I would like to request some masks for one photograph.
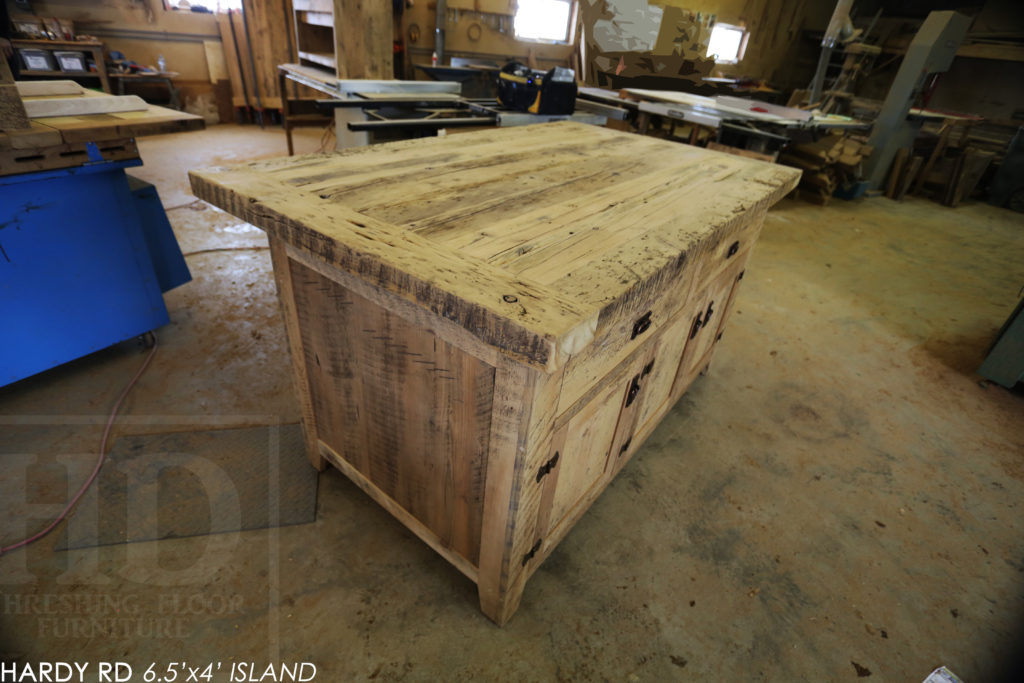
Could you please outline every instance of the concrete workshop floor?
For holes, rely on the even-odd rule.
[[[822,207],[786,200],[770,213],[716,361],[528,584],[520,610],[505,629],[497,629],[478,611],[475,587],[334,470],[320,476],[317,522],[295,527],[54,553],[57,534],[0,558],[0,660],[125,661],[142,670],[151,662],[228,663],[314,662],[322,680],[854,680],[919,681],[943,663],[970,682],[992,680],[996,666],[1021,644],[1024,607],[1024,397],[995,386],[982,386],[974,371],[1024,285],[1024,222],[1020,215],[971,201],[954,210],[918,198],[899,203],[879,198]],[[117,435],[299,421],[267,251],[208,252],[188,257],[195,281],[166,296],[173,322],[162,330],[154,363],[125,403]],[[41,504],[64,501],[63,457],[91,462],[109,406],[144,358],[139,344],[129,342],[0,390],[0,422],[19,452],[39,455],[29,473],[0,471],[0,495],[34,504],[35,520],[8,513],[0,522],[4,544],[42,526]],[[185,169],[285,153],[283,132],[220,125],[203,132],[142,139],[143,177],[157,184],[184,251],[265,244],[262,233],[189,196]],[[299,152],[317,149],[319,132],[297,131]]]

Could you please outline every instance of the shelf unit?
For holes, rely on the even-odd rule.
[[[294,20],[297,54],[300,64],[329,70],[337,76],[337,65],[335,55],[336,43],[333,0],[293,0]]]
[[[52,70],[36,70],[22,69],[19,78],[22,80],[35,77],[57,77],[65,79],[88,78],[99,80],[103,91],[107,93],[113,93],[106,70],[103,46],[102,42],[84,41],[39,40],[25,39],[11,39],[11,44],[16,50],[22,48],[47,50],[51,52],[56,51],[78,51],[90,54],[97,68],[96,72],[87,71],[83,72]]]
[[[298,63],[303,66],[321,69],[340,79],[366,79],[377,80],[394,78],[394,21],[392,3],[381,0],[370,2],[363,0],[293,0],[295,31]]]

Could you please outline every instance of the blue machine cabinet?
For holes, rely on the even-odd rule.
[[[162,293],[192,279],[154,187],[127,175],[123,169],[143,163],[136,159],[125,161],[99,161],[66,169],[0,177],[0,387],[162,326],[170,321]]]

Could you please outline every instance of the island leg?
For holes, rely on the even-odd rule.
[[[326,469],[326,461],[320,453],[318,445],[315,417],[309,386],[292,282],[290,262],[284,241],[268,235],[274,274],[286,330],[293,371],[295,389],[300,403],[303,431],[308,457],[312,465],[319,471]]]

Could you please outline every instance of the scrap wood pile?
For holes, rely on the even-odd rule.
[[[889,198],[900,200],[907,194],[929,197],[953,208],[985,187],[983,180],[990,172],[990,166],[997,166],[1014,130],[1013,126],[1001,128],[996,122],[984,122],[974,116],[929,123],[915,141],[913,147],[899,149],[890,168],[886,194]]]
[[[860,181],[861,171],[861,162],[871,154],[873,148],[857,137],[840,133],[833,133],[813,142],[792,144],[781,153],[778,159],[779,163],[802,169],[803,173],[798,189],[799,196],[809,202],[826,205],[837,189],[850,189]]]

